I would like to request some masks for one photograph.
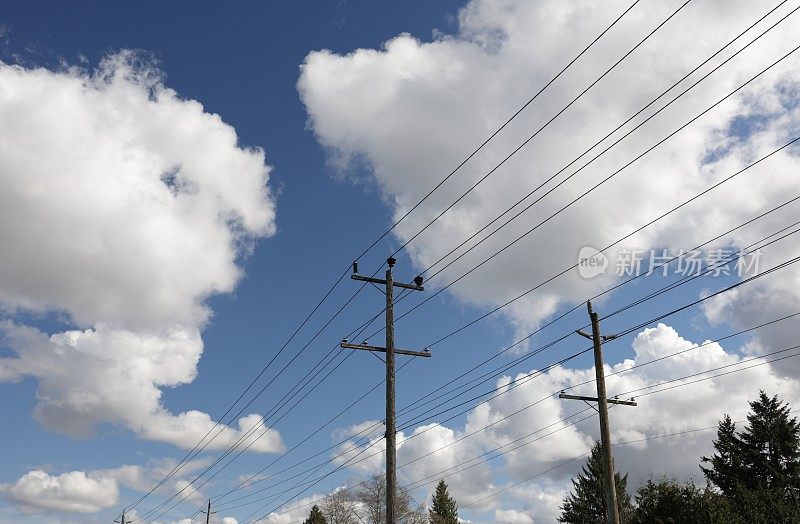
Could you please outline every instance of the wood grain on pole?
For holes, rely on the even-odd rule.
[[[395,524],[395,517],[396,475],[396,446],[395,441],[396,437],[395,414],[395,366],[394,343],[393,314],[393,295],[392,266],[391,261],[386,273],[386,396],[386,484],[387,488],[386,499],[386,524]]]

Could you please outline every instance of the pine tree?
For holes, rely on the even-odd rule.
[[[744,490],[775,490],[775,494],[796,494],[800,489],[800,425],[796,418],[789,418],[790,409],[775,396],[771,398],[761,391],[757,400],[750,402],[751,411],[747,418],[749,423],[740,434],[736,434],[735,425],[727,415],[719,424],[717,438],[714,443],[717,453],[710,458],[702,457],[702,462],[709,463],[711,467],[700,466],[708,480],[719,488],[726,496],[733,497]]]
[[[447,484],[441,479],[433,496],[432,506],[429,510],[429,516],[430,524],[458,524],[458,507],[456,502],[450,495],[448,491]]]
[[[605,523],[607,514],[605,483],[603,469],[603,455],[600,443],[596,442],[591,451],[590,456],[577,479],[572,480],[574,491],[565,498],[561,507],[562,513],[558,519],[560,523],[579,524]],[[626,521],[632,509],[630,496],[627,492],[627,483],[628,475],[621,476],[616,470],[614,476],[619,510],[622,521]]]
[[[304,521],[304,524],[327,524],[326,519],[318,506],[314,505],[311,510],[309,517]]]
[[[761,390],[758,400],[750,402],[751,412],[748,416],[748,425],[740,435],[747,471],[747,486],[753,488],[762,488],[783,492],[800,490],[800,426],[796,418],[789,418],[789,406],[779,401],[777,396],[769,397]]]
[[[701,459],[703,463],[709,463],[710,467],[700,466],[708,481],[719,488],[725,495],[732,496],[736,491],[738,486],[745,482],[746,473],[743,467],[743,454],[742,443],[736,434],[736,428],[729,415],[725,415],[722,421],[718,423],[717,439],[712,442],[717,452],[710,458],[704,456]]]
[[[757,400],[750,402],[751,411],[747,418],[749,423],[740,434],[736,434],[734,425],[727,416],[719,424],[717,439],[714,443],[717,453],[711,458],[702,457],[703,462],[711,464],[709,468],[701,466],[708,480],[719,488],[728,500],[730,507],[742,522],[787,523],[800,522],[800,425],[795,418],[789,418],[790,408],[778,400],[777,396],[771,398],[761,391]]]

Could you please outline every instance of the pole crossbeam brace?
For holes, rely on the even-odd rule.
[[[350,279],[356,280],[363,281],[375,284],[379,284],[386,285],[388,282],[384,279],[380,279],[372,277],[364,276],[356,274],[352,274]],[[424,291],[424,287],[420,285],[410,284],[399,282],[392,282],[392,286],[407,289],[419,291]]]
[[[600,400],[596,397],[591,397],[583,396],[571,395],[560,393],[558,398],[565,399],[580,400],[588,402],[597,402]],[[606,402],[611,404],[615,404],[633,406],[638,406],[637,402],[632,400],[628,401],[615,399],[607,399]]]
[[[386,348],[364,344],[353,344],[342,342],[339,347],[350,349],[354,349],[386,353]],[[431,357],[431,352],[428,350],[421,351],[416,351],[397,349],[393,349],[394,354],[398,354],[422,357]]]

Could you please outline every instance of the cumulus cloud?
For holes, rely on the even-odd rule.
[[[173,459],[153,459],[142,465],[125,465],[114,468],[85,471],[76,471],[55,475],[39,470],[29,471],[13,484],[0,484],[0,492],[4,498],[26,513],[56,512],[93,513],[118,504],[119,488],[127,488],[146,494],[169,473],[173,471],[178,462]],[[207,500],[206,494],[199,490],[193,493],[187,487],[195,474],[209,465],[213,459],[204,458],[187,461],[175,473],[173,477],[156,488],[155,493],[167,497],[179,492],[189,495],[188,500],[194,504],[201,504]],[[235,521],[217,514],[212,522],[227,524]],[[127,516],[132,520],[136,520],[138,514],[132,509]],[[185,520],[185,522],[201,522],[198,520]]]
[[[11,485],[7,484],[0,485],[0,490],[6,498],[26,512],[49,511],[91,513],[116,504],[119,496],[117,482],[112,478],[87,476],[84,472],[76,471],[53,476],[39,469],[26,474]]]
[[[253,522],[259,524],[290,524],[303,521],[307,518],[312,504],[319,504],[324,497],[324,494],[315,494],[291,501],[278,511],[273,512],[262,518]]]
[[[125,465],[114,468],[89,471],[88,475],[105,477],[114,479],[120,485],[141,492],[147,492],[173,470],[178,463],[173,459],[149,460],[145,465]],[[184,481],[185,478],[203,469],[213,461],[208,458],[186,461],[176,473],[174,477],[158,488],[159,493],[171,495],[181,488],[176,487],[178,482]]]
[[[512,509],[510,510],[505,510],[497,509],[495,512],[495,521],[506,524],[534,524],[534,519],[526,513]]]
[[[359,49],[343,56],[324,50],[307,55],[297,88],[308,112],[310,126],[335,167],[343,171],[353,164],[364,166],[398,219],[509,115],[542,86],[629,3],[491,1],[473,0],[459,13],[457,34],[424,42],[404,33],[386,42],[381,49]],[[603,247],[800,134],[800,81],[796,56],[792,56],[580,201],[450,289],[459,300],[480,306],[500,304],[576,262],[581,246]],[[493,175],[408,246],[415,266],[426,268],[545,180],[695,67],[767,11],[767,6],[741,0],[691,3]],[[795,46],[794,36],[800,28],[800,17],[796,13],[614,148],[430,282],[431,287],[446,284],[534,226],[711,105]],[[559,110],[682,3],[673,1],[636,7],[484,149],[394,231],[398,242],[405,242]],[[676,252],[699,244],[796,195],[797,148],[783,152],[618,246],[618,250],[666,248]],[[573,271],[504,310],[508,319],[520,334],[533,329],[562,305],[578,302],[614,282],[614,251],[607,273],[587,281]],[[773,318],[797,307],[799,270],[794,266],[740,292],[741,304],[755,304],[763,316]],[[711,248],[742,247],[786,225],[798,213],[796,204],[718,240]],[[681,85],[681,91],[789,11],[782,8]],[[766,249],[761,261],[762,270],[797,254],[796,242],[784,241]],[[589,155],[535,194],[540,196],[589,159]],[[640,121],[680,92],[675,90],[640,117]],[[745,308],[737,308],[738,316],[750,318]],[[727,315],[721,322],[736,321],[736,315]]]
[[[133,52],[124,51],[104,59],[96,70],[30,68],[0,63],[0,214],[4,225],[0,238],[7,254],[0,263],[0,306],[8,319],[0,325],[1,343],[13,353],[0,359],[0,381],[14,381],[33,376],[38,382],[36,417],[47,429],[86,438],[101,423],[121,424],[142,437],[191,448],[214,423],[208,415],[194,410],[174,415],[161,404],[162,389],[192,382],[203,348],[201,332],[212,313],[204,301],[211,295],[232,292],[243,274],[238,262],[258,239],[275,233],[275,203],[267,184],[270,170],[263,149],[240,146],[235,130],[196,101],[183,99],[164,84],[163,74],[150,62]],[[54,315],[72,329],[46,333],[15,318],[18,312]],[[226,447],[262,418],[254,414],[239,420],[239,428],[226,428],[212,448]],[[282,450],[279,434],[270,429],[251,449],[264,452]]]

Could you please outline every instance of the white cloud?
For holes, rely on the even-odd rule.
[[[325,494],[315,494],[309,496],[296,499],[286,504],[277,511],[272,512],[263,518],[253,521],[258,524],[291,524],[304,521],[308,516],[311,508],[313,504],[319,504]]]
[[[156,424],[151,428],[143,428],[141,433],[145,438],[173,443],[184,448],[189,448],[198,442],[215,427],[209,415],[196,411],[188,411],[175,416],[168,413],[160,413],[156,419]],[[222,428],[215,440],[205,449],[225,449],[236,444],[238,449],[245,449],[262,452],[279,452],[284,450],[283,442],[279,433],[275,430],[266,426],[262,417],[256,414],[250,414],[238,420],[239,429],[235,429],[228,427]],[[211,434],[216,434],[220,429],[219,427]]]
[[[114,468],[85,471],[74,471],[55,476],[40,470],[30,471],[12,484],[0,484],[0,494],[24,512],[60,512],[93,513],[107,507],[118,505],[118,489],[124,487],[146,494],[179,464],[173,459],[149,460],[145,465],[125,465]],[[211,464],[212,458],[189,460],[175,471],[171,479],[156,488],[155,494],[167,497],[180,493],[188,496],[188,501],[194,504],[203,504],[208,497],[201,491],[194,492],[188,487],[195,474]],[[225,524],[232,521],[230,517],[215,515],[213,522]],[[132,521],[138,519],[135,510],[130,510],[127,517]]]
[[[209,416],[196,410],[173,415],[161,403],[162,389],[192,382],[203,348],[201,332],[212,313],[204,301],[211,295],[232,292],[243,273],[237,263],[259,239],[275,232],[275,204],[267,185],[269,172],[263,149],[240,146],[235,130],[196,101],[184,99],[163,84],[161,71],[135,53],[124,51],[104,59],[97,70],[28,68],[0,63],[0,218],[3,222],[0,243],[8,248],[0,264],[0,307],[9,317],[18,311],[54,314],[76,328],[51,334],[7,320],[0,327],[2,343],[16,355],[0,359],[0,380],[13,381],[32,376],[38,381],[36,417],[46,428],[75,436],[87,437],[101,423],[120,423],[141,437],[191,448],[213,424]],[[261,417],[251,414],[241,420],[239,429],[227,428],[210,449],[227,447]],[[250,449],[268,452],[282,449],[279,434],[271,430]]]
[[[403,214],[612,20],[629,3],[493,1],[473,0],[460,12],[458,32],[426,43],[404,34],[387,41],[381,50],[359,49],[343,56],[327,51],[311,52],[306,58],[298,85],[313,131],[336,167],[361,162],[389,202],[395,220]],[[581,201],[450,289],[459,300],[481,306],[500,304],[576,262],[582,246],[604,246],[800,134],[800,80],[797,57],[791,57]],[[766,12],[765,5],[741,0],[691,3],[518,154],[408,246],[416,267],[427,267],[614,128]],[[434,288],[450,282],[673,131],[795,46],[794,36],[800,29],[800,15],[795,14],[611,151],[428,284]],[[538,128],[683,2],[674,1],[637,7],[482,151],[395,230],[397,242],[404,242]],[[797,148],[780,154],[631,239],[619,248],[690,248],[796,195]],[[575,270],[504,310],[518,334],[527,333],[561,305],[579,302],[615,280],[612,274],[585,281]],[[777,317],[800,305],[797,283],[800,269],[793,267],[741,289],[739,301],[757,305],[763,317]],[[797,204],[719,240],[718,247],[744,246],[787,224],[797,213]],[[787,240],[765,249],[761,270],[798,254],[795,241]],[[738,49],[791,9],[785,6],[732,47]],[[723,60],[722,56],[693,76],[693,81]],[[556,178],[562,180],[583,162]]]
[[[89,471],[88,476],[96,476],[112,478],[121,486],[141,492],[148,492],[177,466],[178,462],[173,459],[149,460],[145,465],[125,465],[114,468]],[[187,461],[175,472],[172,478],[157,489],[158,493],[170,496],[180,490],[186,484],[178,485],[186,482],[185,478],[192,476],[212,463],[212,459],[208,458]]]
[[[119,496],[117,483],[113,478],[88,476],[83,472],[75,471],[54,476],[40,470],[35,470],[24,475],[12,485],[4,484],[0,488],[5,498],[17,505],[25,512],[50,511],[91,513],[116,504]]]
[[[511,509],[509,510],[503,510],[497,509],[495,512],[495,521],[506,524],[534,524],[534,519],[526,513]]]

